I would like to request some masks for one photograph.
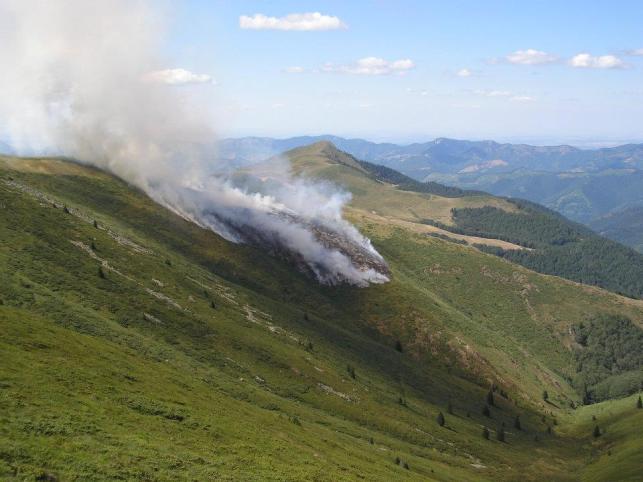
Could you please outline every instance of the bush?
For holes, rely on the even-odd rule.
[[[442,412],[440,411],[436,419],[438,425],[443,426],[445,425],[445,418]]]
[[[597,438],[601,436],[601,431],[598,425],[597,424],[594,428],[593,433],[593,437]]]
[[[522,430],[521,425],[520,417],[518,414],[515,418],[514,423],[514,427],[518,430]]]

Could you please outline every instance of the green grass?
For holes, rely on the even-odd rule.
[[[392,265],[393,282],[368,288],[323,287],[253,247],[234,245],[173,215],[124,183],[105,174],[54,160],[0,161],[0,379],[0,478],[27,480],[50,473],[59,479],[238,480],[576,480],[581,470],[594,471],[585,432],[567,405],[578,398],[566,378],[574,362],[567,347],[569,326],[596,312],[619,313],[641,323],[643,309],[637,301],[531,272],[473,249],[376,222],[358,209],[351,215]],[[508,400],[496,393],[491,420],[480,413],[491,381],[510,395]],[[505,422],[508,443],[495,441],[495,429]],[[439,410],[446,414],[446,426],[440,428],[435,420]],[[513,430],[514,415],[520,414],[524,431]],[[554,418],[560,421],[560,432],[546,433]],[[544,387],[550,392],[552,405],[539,400]],[[491,429],[491,441],[481,438],[483,425]],[[636,459],[640,446],[622,456]],[[456,414],[445,411],[450,400]]]

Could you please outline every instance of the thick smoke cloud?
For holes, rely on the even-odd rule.
[[[349,196],[330,186],[293,177],[283,165],[276,169],[271,182],[240,182],[218,161],[213,147],[216,134],[212,128],[213,112],[203,106],[191,103],[182,89],[149,81],[149,73],[174,67],[165,63],[161,54],[165,27],[165,15],[158,2],[114,0],[95,2],[80,0],[41,1],[33,0],[0,0],[0,137],[19,153],[63,154],[108,170],[142,189],[159,203],[234,242],[254,242],[266,244],[288,252],[324,283],[347,282],[361,286],[388,281],[382,258],[359,232],[342,218],[342,209]],[[366,263],[355,262],[353,251],[370,261]],[[327,239],[341,239],[340,249]]]

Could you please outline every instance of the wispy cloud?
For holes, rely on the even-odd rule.
[[[457,77],[461,77],[463,78],[470,77],[474,74],[473,73],[470,69],[466,68],[463,68],[456,72]]]
[[[425,96],[429,95],[429,91],[427,90],[418,90],[411,88],[407,88],[406,91],[407,93],[412,94],[416,94],[421,96]]]
[[[474,90],[473,93],[477,95],[488,97],[510,97],[514,95],[511,91],[499,90]]]
[[[404,75],[415,67],[414,61],[407,59],[401,59],[393,61],[388,61],[384,59],[376,57],[367,57],[358,60],[352,64],[344,65],[337,65],[330,63],[325,64],[321,69],[322,72],[327,72],[348,74],[361,75]]]
[[[305,69],[303,67],[299,66],[291,66],[284,69],[284,72],[294,74],[300,73],[304,73],[305,71]]]
[[[517,95],[511,97],[510,100],[516,102],[531,102],[535,100],[533,97],[525,95]]]
[[[243,15],[239,17],[239,25],[241,29],[260,30],[304,31],[323,31],[343,29],[347,28],[347,25],[335,16],[324,15],[318,12],[310,12],[308,13],[295,13],[287,15],[283,17],[270,17],[263,14],[256,14],[252,16]]]
[[[613,55],[594,56],[588,53],[581,53],[576,55],[569,60],[569,65],[576,68],[608,69],[620,69],[626,67],[626,64],[619,58]]]
[[[643,56],[643,48],[638,48],[640,49],[634,49],[626,51],[626,55],[635,56]]]
[[[486,97],[493,98],[504,98],[514,102],[529,102],[536,101],[534,97],[522,94],[517,94],[511,91],[505,90],[474,90],[473,94]]]
[[[171,85],[208,84],[216,84],[216,81],[210,76],[206,74],[197,74],[181,68],[175,68],[173,69],[166,69],[147,73],[144,77],[146,81]]]
[[[506,56],[504,60],[512,64],[525,65],[539,65],[552,63],[557,61],[559,59],[555,56],[546,52],[534,49],[527,49],[525,50],[518,50]]]

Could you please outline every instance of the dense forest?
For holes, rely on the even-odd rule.
[[[574,327],[575,342],[579,345],[575,351],[576,373],[573,383],[578,391],[584,394],[584,403],[590,403],[629,395],[643,388],[643,330],[637,326],[628,318],[610,315],[605,315]]]
[[[431,220],[425,222],[458,234],[505,240],[531,249],[528,250],[504,250],[496,247],[476,246],[480,249],[542,273],[556,275],[572,280],[601,287],[633,298],[643,298],[643,255],[631,249],[597,235],[587,228],[571,221],[545,208],[528,201],[509,199],[518,208],[516,212],[509,212],[493,207],[452,209],[452,215],[456,226],[450,226]]]

